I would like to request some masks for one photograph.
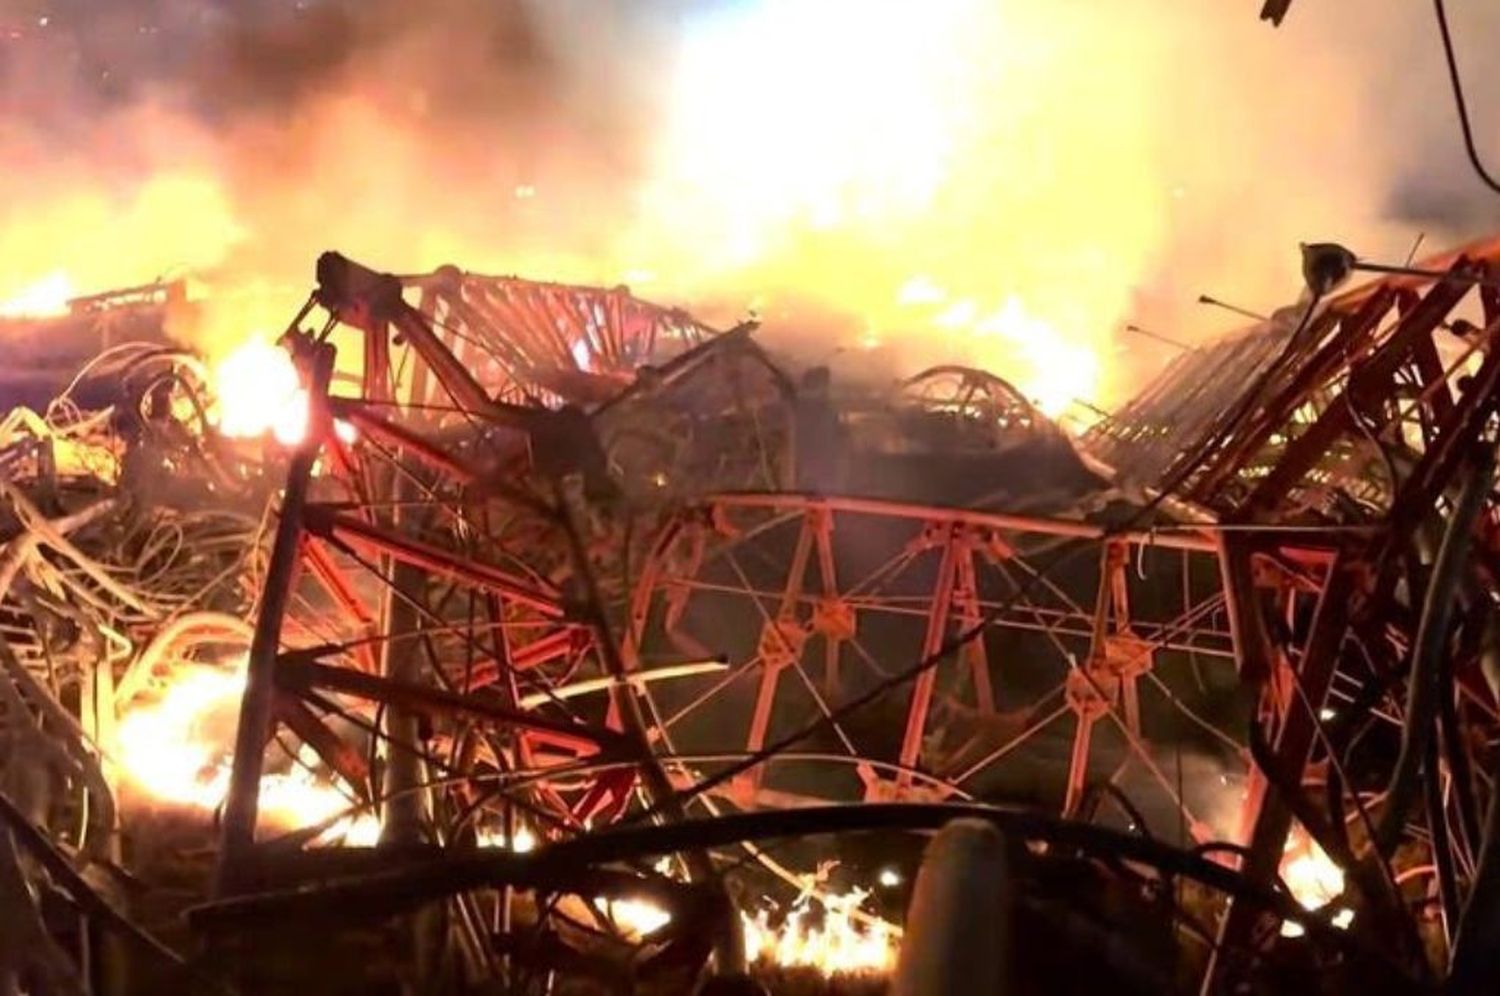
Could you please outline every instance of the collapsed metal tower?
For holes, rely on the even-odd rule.
[[[1484,991],[1495,970],[1490,754],[1496,708],[1493,458],[1500,297],[1491,284],[1500,244],[1482,243],[1425,263],[1445,278],[1393,277],[1183,354],[1134,401],[1075,445],[993,374],[936,367],[883,394],[846,391],[819,369],[789,377],[743,327],[721,333],[625,293],[444,271],[399,279],[326,254],[315,291],[285,337],[312,390],[311,432],[291,458],[268,563],[259,562],[253,639],[226,594],[208,615],[145,604],[126,619],[171,619],[104,692],[126,702],[159,662],[202,645],[251,644],[214,899],[191,915],[215,962],[253,990],[305,977],[310,936],[351,992],[385,972],[509,982],[559,971],[618,982],[618,965],[559,897],[649,896],[675,915],[669,928],[631,943],[630,979],[647,986],[694,973],[715,947],[724,966],[739,958],[730,892],[747,869],[806,885],[802,866],[829,852],[857,855],[859,832],[932,829],[961,814],[990,821],[1018,846],[1018,900],[1045,941],[1012,946],[1028,977],[1057,979],[1045,950],[1088,951],[1125,988],[1271,989],[1318,976],[1326,987],[1412,992],[1445,975],[1459,991]],[[289,763],[314,764],[380,817],[381,848],[315,848],[324,826],[284,831],[258,819],[261,774]],[[1312,838],[1346,873],[1347,931],[1291,902],[1277,874],[1290,834]],[[476,848],[480,841],[512,841],[523,824],[547,842],[535,855]],[[30,669],[43,667],[41,643],[17,646]]]
[[[1391,872],[1391,856],[1414,835],[1426,842],[1428,860],[1405,874],[1432,876],[1454,991],[1476,991],[1496,978],[1491,943],[1494,806],[1485,802],[1497,691],[1494,661],[1494,453],[1500,367],[1500,293],[1494,280],[1500,244],[1490,239],[1426,261],[1421,269],[1446,273],[1443,278],[1395,275],[1334,298],[1312,315],[1294,313],[1181,357],[1117,417],[1101,425],[1086,443],[1101,457],[1203,513],[1214,536],[1240,680],[1259,691],[1260,709],[1249,739],[1256,761],[1241,818],[1245,874],[1270,881],[1294,815],[1344,867],[1367,902],[1399,904],[1400,875]],[[1252,915],[1236,905],[1220,926],[1220,942],[1238,943],[1253,930]]]
[[[1488,521],[1489,469],[1474,453],[1490,440],[1498,361],[1488,347],[1500,309],[1494,292],[1465,278],[1487,271],[1496,247],[1483,244],[1432,262],[1449,280],[1390,279],[1331,301],[1301,326],[1276,321],[1183,357],[1137,400],[1090,435],[1087,449],[1167,500],[1133,512],[1004,383],[966,370],[935,370],[878,410],[839,412],[817,374],[794,386],[741,330],[721,335],[622,295],[444,273],[402,282],[325,255],[315,303],[364,334],[361,392],[323,409],[360,430],[353,446],[322,436],[332,476],[305,498],[316,442],[294,464],[241,727],[241,748],[267,743],[272,720],[286,721],[355,786],[371,780],[314,705],[331,692],[381,702],[392,747],[382,787],[387,838],[450,843],[487,819],[503,824],[521,808],[561,837],[632,819],[632,799],[659,818],[838,801],[950,801],[1023,795],[1071,820],[1135,770],[1135,790],[1201,846],[1239,829],[1247,882],[1271,885],[1294,817],[1350,874],[1363,924],[1404,900],[1382,868],[1410,829],[1431,841],[1445,939],[1464,970],[1460,913],[1483,871],[1477,748],[1495,702],[1478,661],[1488,641],[1486,545],[1469,534]],[[1218,763],[1248,778],[1235,826],[1219,829],[1171,767],[1175,714],[1218,748]],[[242,748],[224,826],[224,881],[239,883],[251,861],[259,751]],[[1188,662],[1256,699],[1249,741],[1201,714],[1184,684],[1162,676]],[[1236,902],[1223,920],[1209,979],[1239,971],[1264,911]],[[910,500],[933,482],[924,437],[966,485],[989,474],[999,487],[948,500]],[[433,832],[434,798],[419,791],[440,755],[465,822]],[[295,596],[322,607],[318,640],[285,639],[276,606]],[[327,345],[295,336],[315,384],[326,383]],[[511,768],[527,771],[520,794],[474,786]],[[1391,766],[1376,748],[1383,714],[1401,731]],[[1067,728],[1065,774],[1051,784],[1034,772],[1058,769],[1057,732]],[[1369,811],[1387,774],[1385,803],[1369,827],[1349,814]],[[693,870],[711,880],[712,863],[700,853]],[[294,585],[298,567],[317,593]]]

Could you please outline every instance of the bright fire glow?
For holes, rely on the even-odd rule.
[[[512,850],[517,853],[527,853],[535,849],[538,843],[536,835],[523,824],[516,827],[513,846],[508,840],[502,830],[479,830],[476,835],[478,847],[491,847]]]
[[[1162,235],[1169,186],[1157,183],[1157,149],[1140,125],[1146,80],[1091,11],[967,0],[915,5],[897,0],[756,0],[727,6],[693,22],[672,77],[671,104],[644,197],[651,233],[632,242],[633,260],[666,271],[687,269],[686,284],[713,283],[693,270],[725,273],[730,293],[752,287],[793,322],[803,302],[850,315],[847,346],[887,351],[887,360],[908,373],[947,361],[987,367],[1008,380],[1049,415],[1060,415],[1075,399],[1100,404],[1115,386],[1099,358],[1136,304],[1141,269],[1153,263]],[[766,51],[776,51],[776,72],[761,72]],[[1102,154],[1112,165],[1106,172],[1089,168]]]
[[[812,898],[804,896],[796,902],[780,926],[771,926],[769,911],[761,911],[755,917],[743,916],[746,953],[750,958],[769,960],[786,967],[810,967],[826,975],[887,972],[894,966],[897,952],[897,939],[881,920],[866,926],[853,915],[866,898],[867,892],[856,890],[844,895],[827,895],[821,900],[822,918],[814,916]]]
[[[947,292],[923,275],[909,279],[896,296],[899,303],[912,311],[926,310],[925,324],[947,335],[960,338],[962,352],[971,353],[1011,382],[1044,413],[1056,418],[1076,400],[1088,401],[1098,396],[1104,370],[1095,349],[1087,342],[1065,336],[1048,323],[1030,314],[1017,296],[1009,296],[1000,308],[987,311],[973,297],[951,300]]]
[[[615,899],[597,898],[593,901],[595,907],[621,929],[637,936],[645,936],[655,932],[670,923],[672,915],[648,900],[625,898]]]
[[[158,801],[211,811],[223,802],[229,784],[232,742],[246,676],[244,661],[231,666],[181,665],[156,700],[138,700],[123,714],[118,729],[119,762],[125,779],[137,790]],[[304,746],[291,769],[262,776],[259,813],[265,824],[286,829],[308,826],[332,819],[353,805],[352,793],[338,788],[328,777],[314,772],[317,756]],[[337,820],[322,837],[351,844],[371,844],[379,834],[379,823],[372,814]]]
[[[821,903],[822,917],[814,915],[814,902],[808,895],[799,899],[779,925],[772,925],[772,912],[764,909],[754,916],[741,914],[746,953],[753,960],[763,960],[787,967],[811,968],[826,976],[888,972],[895,964],[898,942],[892,931],[878,921],[871,927],[858,922],[854,914],[868,893],[857,890],[845,895],[828,895]],[[672,922],[670,913],[648,900],[631,898],[612,899],[596,898],[592,904],[625,932],[643,938]]]
[[[753,263],[800,230],[827,231],[843,225],[916,213],[928,206],[944,180],[963,108],[949,98],[959,82],[948,45],[964,14],[951,4],[904,10],[888,0],[761,0],[733,6],[698,20],[677,61],[659,174],[646,193],[654,212],[716,231],[719,248],[732,263]],[[754,71],[773,50],[776,54],[775,72]],[[900,141],[890,141],[892,128],[900,129]]]
[[[1293,897],[1300,905],[1309,910],[1321,910],[1344,892],[1344,873],[1311,837],[1299,828],[1289,838],[1280,869],[1281,875]],[[1344,928],[1352,921],[1352,910],[1338,910],[1332,918],[1335,925]],[[1292,937],[1302,936],[1304,929],[1298,924],[1284,921],[1281,932],[1283,936]]]
[[[1141,320],[1177,333],[1200,289],[1267,304],[1295,274],[1295,254],[1276,252],[1309,227],[1358,216],[1365,245],[1397,244],[1376,239],[1370,196],[1389,187],[1390,151],[1353,127],[1366,119],[1359,87],[1320,86],[1324,115],[1352,124],[1338,149],[1341,183],[1325,184],[1318,169],[1282,170],[1296,190],[1259,190],[1255,181],[1289,154],[1320,147],[1295,109],[1308,84],[1290,68],[1349,69],[1348,55],[1245,34],[1237,16],[1179,17],[1179,4],[1059,4],[958,0],[743,0],[688,5],[623,46],[599,45],[610,19],[548,14],[536,37],[562,75],[535,122],[510,113],[482,123],[426,105],[433,80],[491,65],[483,31],[432,22],[386,34],[362,60],[371,70],[322,80],[274,123],[254,113],[204,120],[165,81],[67,134],[67,155],[58,157],[26,112],[53,119],[58,98],[41,78],[19,101],[5,151],[13,184],[0,244],[0,272],[29,283],[65,261],[78,286],[104,290],[180,273],[210,274],[212,316],[184,317],[183,339],[206,349],[237,342],[247,319],[238,290],[261,290],[269,304],[255,318],[289,315],[306,292],[307,266],[329,239],[327,204],[381,205],[339,214],[339,239],[362,257],[412,273],[445,264],[583,282],[659,274],[659,298],[728,324],[757,293],[786,307],[767,314],[767,332],[798,334],[799,303],[875,328],[902,375],[948,361],[919,324],[901,325],[896,292],[913,272],[990,310],[1016,295],[1030,315],[1102,355],[1123,321]],[[1142,349],[1110,359],[1096,404],[1132,387],[1136,351],[1154,367],[1163,354]],[[1062,392],[1012,372],[1012,358],[996,347],[988,358],[997,372],[1046,400]],[[1253,204],[1256,238],[1220,237]],[[534,148],[522,176],[507,149]]]
[[[207,811],[221,805],[229,785],[232,743],[247,672],[244,659],[228,666],[180,663],[155,698],[139,697],[123,714],[118,729],[119,761],[123,776],[134,789],[157,801]],[[800,896],[782,922],[773,926],[769,909],[742,918],[747,954],[790,967],[810,967],[826,975],[888,971],[894,964],[897,947],[895,934],[882,922],[864,925],[855,914],[869,893],[857,890],[845,895]],[[318,757],[304,745],[291,769],[262,776],[259,817],[269,826],[290,829],[328,822],[351,808],[354,795],[329,775],[316,773]],[[596,899],[593,905],[628,933],[646,937],[670,923],[670,914],[647,899]],[[320,840],[368,846],[377,841],[381,826],[373,813],[335,820]],[[540,843],[531,828],[519,823],[511,845],[501,831],[481,829],[477,836],[481,847],[508,847],[524,854]]]
[[[68,313],[68,300],[77,295],[74,286],[67,272],[57,271],[32,284],[21,289],[0,303],[0,318],[51,317]]]
[[[300,442],[307,432],[308,396],[290,355],[285,349],[253,337],[229,353],[214,367],[220,433],[232,438],[254,438],[270,433],[283,445],[291,446]],[[336,419],[333,425],[336,436],[345,443],[352,443],[357,437],[355,426]]]
[[[279,442],[289,445],[297,443],[306,431],[309,399],[290,356],[284,349],[260,339],[250,339],[224,357],[214,368],[215,388],[218,396],[219,428],[224,435],[236,438],[253,438],[271,432]]]

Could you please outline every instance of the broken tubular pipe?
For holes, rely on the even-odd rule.
[[[891,996],[1001,996],[1008,992],[1007,974],[1010,958],[1010,878],[1004,838],[991,822],[965,817],[950,821],[929,844],[917,877],[907,919],[907,927],[892,984]]]

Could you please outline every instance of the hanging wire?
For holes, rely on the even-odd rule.
[[[1444,0],[1434,0],[1434,7],[1458,114],[1467,155],[1474,170],[1482,182],[1496,193],[1500,193],[1500,183],[1487,170],[1480,157],[1475,142],[1452,39],[1446,15]]]

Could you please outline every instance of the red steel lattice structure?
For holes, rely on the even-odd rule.
[[[1362,791],[1336,792],[1323,821],[1302,786],[1330,781],[1327,710],[1340,701],[1388,713],[1407,701],[1401,664],[1415,656],[1423,604],[1414,593],[1439,582],[1434,535],[1477,533],[1464,590],[1491,591],[1492,507],[1465,519],[1461,490],[1485,472],[1474,448],[1492,441],[1500,296],[1469,278],[1491,274],[1500,243],[1483,243],[1426,263],[1449,278],[1392,277],[1328,301],[1306,321],[1273,322],[1182,356],[1134,402],[1083,440],[1089,452],[1162,497],[1146,509],[1084,517],[1084,499],[1025,514],[978,496],[958,506],[885,494],[842,494],[803,473],[830,423],[741,330],[721,334],[621,293],[471,277],[452,270],[401,281],[325,255],[315,296],[290,336],[320,400],[334,359],[326,341],[297,331],[315,305],[360,334],[360,393],[316,402],[313,434],[294,460],[252,661],[225,827],[222,886],[232,892],[257,886],[266,845],[256,843],[254,790],[274,727],[283,723],[382,813],[387,839],[452,841],[523,811],[549,834],[575,834],[626,815],[640,792],[651,811],[680,817],[688,806],[776,807],[826,799],[959,799],[1017,791],[1005,772],[1062,766],[1056,783],[1032,787],[1037,804],[1083,819],[1095,788],[1120,785],[1128,765],[1190,838],[1205,842],[1239,829],[1247,878],[1272,882],[1295,814],[1341,862],[1355,864],[1343,825]],[[1450,948],[1459,932],[1455,914],[1482,872],[1471,741],[1495,713],[1466,615],[1442,708],[1422,722],[1445,723],[1427,771],[1450,788],[1425,814]],[[939,398],[919,389],[864,419],[863,437],[912,459],[914,418],[983,437],[981,465],[1015,477],[1076,456],[1033,412],[987,381],[980,419],[972,391]],[[1183,723],[1249,776],[1236,827],[1218,827],[1167,768]],[[1227,678],[1257,703],[1249,762],[1241,735],[1200,714],[1180,678],[1187,666]],[[350,701],[377,704],[388,749],[381,786],[340,724]],[[1220,927],[1225,952],[1264,942],[1250,907],[1232,904]],[[929,661],[870,708],[848,705],[914,660]],[[709,770],[747,758],[763,761],[703,794],[692,788]],[[1417,810],[1401,781],[1397,835]],[[352,444],[327,431],[334,416],[358,429]],[[808,722],[804,743],[760,755]],[[1244,966],[1215,963],[1210,986]],[[515,789],[483,788],[513,770]]]
[[[1263,712],[1271,764],[1291,786],[1301,782],[1324,732],[1320,716],[1339,689],[1367,708],[1387,700],[1359,694],[1382,671],[1398,686],[1389,699],[1407,705],[1426,700],[1398,687],[1418,657],[1418,624],[1457,598],[1470,604],[1467,645],[1456,645],[1431,713],[1398,715],[1404,746],[1426,726],[1441,721],[1446,753],[1424,761],[1430,781],[1447,786],[1425,815],[1441,889],[1445,931],[1454,942],[1463,896],[1476,896],[1478,853],[1440,854],[1445,839],[1460,851],[1477,846],[1480,836],[1466,731],[1489,728],[1497,690],[1484,680],[1475,628],[1484,629],[1495,575],[1489,570],[1496,518],[1486,454],[1494,445],[1500,299],[1495,283],[1500,241],[1486,240],[1424,262],[1418,268],[1447,276],[1394,275],[1333,298],[1309,317],[1270,322],[1202,350],[1186,353],[1120,415],[1101,426],[1089,442],[1094,453],[1155,483],[1165,482],[1227,527],[1221,558],[1240,675],[1263,691]],[[1321,591],[1302,640],[1293,642],[1273,636],[1262,599],[1269,580],[1256,563],[1277,526],[1312,530],[1335,556],[1314,583]],[[1263,766],[1258,766],[1242,819],[1250,875],[1270,879],[1292,818],[1286,793],[1271,792]],[[1456,581],[1437,576],[1436,536],[1448,533],[1475,552]],[[1226,918],[1221,936],[1238,940],[1251,928],[1238,910]],[[1461,496],[1466,486],[1482,499],[1466,516]],[[1443,587],[1423,605],[1416,595],[1428,583]],[[1350,666],[1351,646],[1358,646],[1369,668]],[[1450,634],[1442,631],[1440,655],[1447,656]]]

